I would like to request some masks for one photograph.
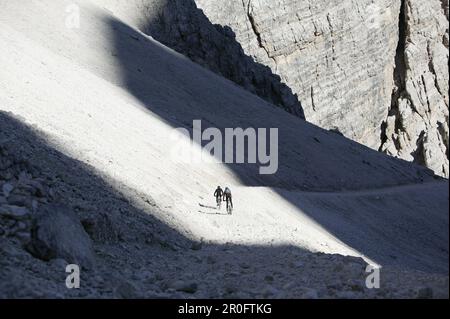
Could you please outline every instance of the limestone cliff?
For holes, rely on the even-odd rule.
[[[219,6],[214,0],[195,0],[213,23],[230,26],[235,33],[245,52],[259,62],[269,66],[300,98],[307,120],[323,127],[338,130],[348,137],[368,146],[405,159],[423,164],[432,169],[439,175],[448,176],[448,1],[399,0],[329,1],[285,0],[226,0]]]
[[[324,1],[302,0],[189,0],[181,1],[143,0],[139,11],[128,10],[125,19],[132,20],[141,30],[200,64],[221,75],[274,104],[321,127],[339,131],[347,137],[388,154],[429,167],[438,175],[449,177],[448,124],[448,0],[338,0]]]
[[[385,129],[381,149],[389,154],[420,163],[434,170],[438,174],[449,177],[449,144],[448,140],[449,132],[449,99],[448,92],[449,88],[448,57],[448,1],[432,1],[406,0],[403,5],[400,26],[400,38],[397,53],[397,61],[394,73],[396,78],[388,117],[385,123]]]

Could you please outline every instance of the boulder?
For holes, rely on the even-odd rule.
[[[91,240],[85,231],[77,215],[71,209],[66,206],[58,204],[48,204],[50,205],[41,206],[33,221],[31,236],[31,241],[27,249],[37,258],[47,261],[57,258],[61,258],[72,264],[76,264],[85,268],[91,268],[95,262],[95,256]]]

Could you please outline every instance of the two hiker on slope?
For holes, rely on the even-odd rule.
[[[219,186],[218,186],[214,193],[215,198],[216,196],[217,207],[220,208],[221,200],[222,200],[226,201],[226,206],[227,210],[230,214],[232,207],[233,209],[232,196],[230,189],[227,187],[225,187],[225,190],[221,190],[223,189]]]

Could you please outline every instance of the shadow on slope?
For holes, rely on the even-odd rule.
[[[366,263],[359,258],[308,252],[300,248],[286,245],[268,246],[200,243],[193,242],[179,231],[152,216],[159,210],[146,195],[140,194],[99,173],[87,165],[61,153],[51,140],[9,113],[0,112],[0,142],[17,159],[27,158],[40,178],[58,180],[52,187],[60,195],[58,200],[74,209],[82,221],[100,216],[106,212],[111,222],[99,229],[87,230],[93,240],[97,260],[96,268],[82,271],[81,289],[67,289],[65,265],[55,260],[47,262],[36,259],[5,238],[1,238],[0,253],[0,298],[214,298],[336,298],[413,297],[417,288],[426,285],[437,286],[443,278],[418,275],[414,281],[408,281],[413,274],[403,274],[389,270],[383,272],[383,284],[380,289],[367,289],[365,285],[366,275]],[[436,291],[437,296],[448,297],[448,284],[442,283],[442,291]],[[120,232],[119,238],[104,240],[115,236],[104,236],[106,232]],[[180,283],[189,283],[180,288]],[[190,283],[196,284],[193,289]]]
[[[295,195],[286,195],[285,190],[330,191],[358,190],[424,182],[436,179],[430,170],[399,159],[389,157],[343,137],[310,124],[279,110],[272,108],[262,100],[237,88],[228,81],[218,77],[211,81],[208,71],[191,63],[185,58],[150,40],[146,36],[118,20],[109,17],[108,23],[112,31],[114,53],[122,69],[122,76],[125,87],[151,111],[172,127],[182,127],[191,130],[193,120],[202,119],[203,129],[214,127],[223,131],[228,127],[279,128],[279,169],[274,175],[260,175],[258,164],[227,164],[246,186],[262,186],[274,188],[281,196],[306,214],[343,242],[382,265],[393,265],[422,270],[448,272],[448,263],[433,266],[433,257],[440,253],[448,262],[448,253],[435,251],[436,247],[426,246],[428,250],[421,253],[421,257],[411,256],[397,256],[404,247],[420,247],[421,242],[405,228],[399,227],[387,237],[376,227],[369,227],[356,208],[351,212],[356,223],[345,228],[329,221],[323,213],[305,204]],[[380,251],[374,243],[383,240],[378,246],[391,242],[387,250],[393,250],[391,254]],[[364,237],[358,238],[350,233],[359,229],[364,230]],[[398,206],[392,213],[407,217],[402,207]],[[448,231],[443,233],[445,242],[441,246],[448,246]],[[446,207],[441,207],[439,214],[446,216]],[[421,230],[421,224],[414,224],[414,230]],[[369,211],[376,214],[376,208]],[[440,220],[431,223],[441,224]]]
[[[93,168],[61,153],[45,135],[24,124],[22,119],[17,119],[10,113],[0,112],[0,142],[16,159],[25,159],[31,163],[39,177],[58,181],[52,187],[58,195],[56,200],[74,209],[82,221],[95,219],[107,211],[110,222],[100,229],[88,230],[94,243],[97,261],[96,269],[83,271],[81,289],[67,289],[65,285],[65,265],[55,269],[55,264],[34,259],[31,255],[22,253],[6,254],[14,244],[1,237],[0,257],[0,298],[107,297],[161,297],[174,281],[196,280],[199,287],[194,296],[199,298],[248,297],[264,297],[263,288],[269,284],[276,291],[289,293],[289,297],[300,297],[304,286],[311,285],[310,277],[302,274],[303,261],[309,260],[330,262],[326,265],[318,263],[320,267],[331,267],[336,263],[348,265],[353,271],[346,275],[355,280],[350,285],[360,285],[359,291],[364,291],[364,275],[365,263],[358,258],[309,253],[297,247],[287,246],[258,246],[201,244],[195,243],[175,229],[152,216],[160,209],[152,204],[152,200],[107,177],[101,176]],[[121,291],[124,283],[131,284],[138,289],[133,293]],[[168,296],[188,297],[193,294],[173,291]],[[105,236],[107,232],[120,234],[115,240],[113,236]],[[150,272],[154,280],[145,277]],[[344,286],[335,289],[352,289]],[[317,273],[317,268],[307,268]],[[282,287],[289,283],[290,288]],[[249,295],[236,295],[245,292]],[[100,230],[103,234],[93,233]]]
[[[160,15],[155,15],[155,18],[140,28],[143,32],[150,35],[158,41],[184,55],[188,57],[193,61],[228,79],[273,104],[279,106],[289,112],[304,119],[304,113],[297,95],[285,84],[281,82],[281,78],[268,67],[255,61],[252,57],[246,55],[240,44],[236,39],[236,35],[230,27],[211,23],[202,10],[197,8],[196,3],[192,0],[168,0]]]

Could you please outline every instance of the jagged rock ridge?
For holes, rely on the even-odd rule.
[[[240,44],[236,40],[235,34],[230,27],[211,23],[201,10],[197,8],[196,4],[193,0],[183,1],[175,1],[148,0],[129,4],[117,1],[104,5],[109,9],[120,11],[119,16],[123,19],[139,27],[141,31],[150,35],[160,42],[188,57],[195,62],[232,81],[271,103],[278,106],[299,117],[304,118],[303,110],[299,99],[286,84],[282,82],[280,76],[273,73],[269,66],[255,62],[253,58],[245,54]]]

